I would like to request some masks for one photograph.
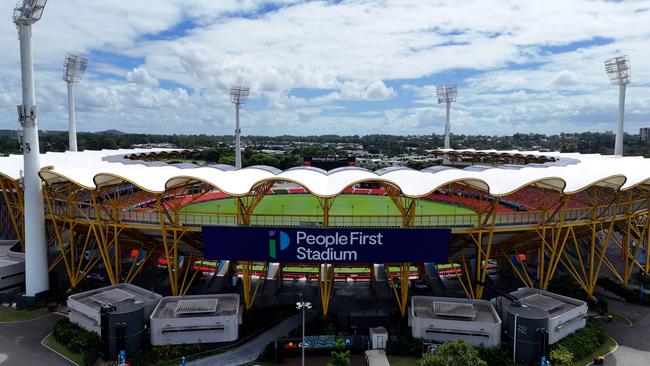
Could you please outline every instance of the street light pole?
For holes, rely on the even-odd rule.
[[[617,118],[617,124],[614,153],[615,156],[623,156],[624,134],[624,116],[625,98],[626,86],[631,80],[630,62],[627,56],[623,55],[609,59],[604,62],[606,72],[611,83],[615,85],[619,85],[619,102]]]
[[[302,366],[306,365],[305,364],[305,319],[306,315],[305,312],[305,308],[303,305],[302,310],[302,334],[301,353],[301,362]]]
[[[310,302],[303,302],[301,301],[296,303],[297,309],[302,309],[302,340],[300,345],[301,349],[301,366],[305,366],[305,328],[306,314],[305,316],[306,309],[311,309],[311,306],[312,307]]]
[[[238,170],[242,168],[241,151],[241,132],[239,118],[241,104],[244,103],[249,96],[250,91],[249,87],[243,86],[233,86],[230,91],[231,101],[235,105],[236,115],[235,143],[235,166]]]
[[[68,53],[65,58],[63,80],[67,83],[68,99],[69,123],[68,127],[69,131],[69,151],[77,151],[76,120],[75,113],[74,90],[74,84],[80,82],[83,78],[87,65],[88,60],[77,55]]]

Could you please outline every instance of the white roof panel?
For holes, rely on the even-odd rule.
[[[627,189],[650,180],[650,159],[639,157],[619,157],[588,154],[528,151],[455,150],[460,153],[465,152],[492,154],[530,155],[552,157],[559,161],[543,164],[536,164],[516,169],[494,167],[479,171],[472,171],[454,168],[434,171],[418,171],[410,169],[398,169],[386,171],[382,175],[363,169],[341,169],[329,172],[299,167],[275,174],[272,170],[254,167],[237,170],[224,170],[212,167],[181,167],[118,159],[121,155],[151,153],[165,153],[181,150],[167,149],[121,149],[113,150],[49,153],[41,154],[41,177],[48,182],[70,181],[90,189],[121,180],[129,181],[147,191],[157,193],[193,180],[205,182],[230,195],[246,195],[254,186],[269,180],[284,180],[297,183],[317,196],[326,197],[335,196],[351,185],[365,181],[383,181],[398,187],[406,196],[415,197],[424,196],[451,182],[458,182],[486,191],[495,196],[507,195],[527,185],[536,184],[568,193],[573,193],[595,184]],[[0,157],[0,174],[14,180],[19,179],[23,164],[21,155],[11,155],[7,157]]]

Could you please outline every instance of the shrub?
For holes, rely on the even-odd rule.
[[[453,342],[446,343],[438,347],[434,353],[427,353],[423,354],[421,359],[417,361],[417,366],[487,366],[487,363],[480,358],[477,350],[461,339]]]
[[[587,321],[586,327],[564,338],[553,347],[553,351],[560,349],[559,354],[563,354],[565,350],[576,360],[592,355],[598,348],[604,344],[608,336],[600,324],[600,323],[594,320]]]
[[[393,345],[398,344],[398,351],[400,347],[402,352],[395,352],[395,354],[405,356],[405,355],[420,356],[425,348],[422,339],[416,338],[413,337],[411,328],[408,324],[408,319],[397,312],[390,315],[391,333],[397,333],[397,342],[393,341],[388,341],[387,347],[393,347]]]
[[[341,339],[337,339],[335,344],[336,350],[331,352],[332,361],[326,365],[329,366],[350,366],[351,361],[350,358],[350,352],[348,349],[346,352],[344,343]]]
[[[512,365],[512,360],[508,355],[507,351],[499,347],[493,347],[489,348],[479,347],[477,350],[480,358],[486,362],[488,366],[503,366]]]
[[[555,366],[571,366],[574,360],[573,354],[564,347],[560,345],[554,348],[550,353],[550,363]]]
[[[53,336],[56,341],[75,353],[82,355],[84,365],[94,365],[101,355],[100,337],[93,332],[89,332],[68,321],[70,320],[65,319],[56,323],[53,332]]]

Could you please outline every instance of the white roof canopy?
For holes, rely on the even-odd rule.
[[[289,181],[301,185],[316,196],[331,197],[360,182],[377,181],[385,182],[398,188],[407,197],[422,197],[452,182],[457,182],[489,193],[494,196],[503,196],[529,185],[535,185],[572,194],[593,185],[599,185],[625,190],[646,182],[650,182],[650,160],[639,157],[619,157],[590,154],[527,151],[523,152],[515,151],[500,152],[494,151],[456,150],[460,153],[494,153],[555,158],[556,162],[517,167],[486,167],[479,169],[462,169],[450,168],[419,171],[407,168],[386,169],[375,172],[355,167],[338,169],[328,172],[306,167],[297,167],[282,172],[266,167],[250,167],[238,170],[215,167],[200,167],[189,164],[172,165],[124,159],[119,156],[146,154],[164,154],[183,150],[157,149],[122,149],[111,150],[53,153],[42,154],[40,176],[47,184],[68,181],[91,190],[125,180],[151,193],[161,193],[168,189],[194,181],[204,182],[229,195],[239,196],[249,193],[255,186],[268,181]],[[7,157],[0,157],[0,174],[12,180],[19,180],[23,164],[22,155],[11,155]]]

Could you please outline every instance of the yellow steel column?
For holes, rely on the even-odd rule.
[[[323,310],[323,315],[326,316],[329,310],[329,304],[331,299],[331,295],[333,291],[334,281],[335,276],[334,273],[334,268],[330,265],[326,263],[321,263],[319,266],[319,289]],[[329,214],[334,198],[318,198],[319,204],[323,211],[323,227],[329,227]],[[330,275],[330,269],[332,273]]]
[[[55,238],[61,252],[62,257],[71,287],[75,288],[77,284],[75,280],[76,277],[73,273],[73,263],[69,263],[68,259],[65,253],[66,251],[64,246],[62,237],[57,224],[53,218],[52,224],[55,234]],[[50,194],[50,190],[49,186],[45,185],[43,192],[44,197],[51,215],[54,217],[51,199]],[[69,245],[69,252],[75,251],[71,242]]]
[[[559,262],[571,229],[571,227],[566,227],[565,232],[564,239],[561,239],[562,230],[565,221],[568,201],[568,199],[565,195],[562,199],[561,210],[559,211],[560,217],[558,224],[554,225],[556,229],[556,232],[551,231],[551,237],[552,241],[551,246],[550,260],[548,264],[547,271],[544,277],[544,282],[540,289],[546,290],[550,281],[554,274]],[[546,238],[542,239],[546,241]]]
[[[109,277],[111,284],[115,285],[119,282],[113,272],[113,268],[111,264],[109,252],[109,246],[107,236],[104,232],[102,226],[102,221],[98,202],[97,201],[97,191],[91,191],[92,206],[94,206],[95,216],[96,214],[95,222],[92,227],[100,250],[107,274]]]
[[[330,210],[333,202],[333,198],[318,198],[319,204],[321,206],[323,213],[323,227],[329,227]]]
[[[545,265],[546,257],[545,259],[546,247],[546,227],[543,227],[540,242],[539,254],[538,263],[538,271],[537,275],[538,279],[538,285],[540,289],[544,281]]]
[[[647,274],[650,270],[650,211],[650,191],[646,191],[646,193],[649,197],[646,201],[646,208],[645,206],[646,213],[645,217],[647,230],[646,232],[645,249],[645,262],[643,270]]]
[[[406,311],[408,304],[408,297],[409,285],[410,263],[401,263],[400,267],[401,277],[401,285],[400,289],[401,291],[400,310],[402,317],[406,316]]]
[[[263,281],[262,277],[267,273],[268,264],[264,262],[264,265],[256,285],[252,291],[252,279],[254,263],[251,261],[241,262],[242,270],[242,278],[244,297],[246,309],[247,310],[251,309],[255,298],[262,281]]]
[[[252,307],[252,302],[250,292],[252,272],[252,265],[250,261],[245,261],[240,263],[242,267],[242,277],[243,291],[245,303],[245,309],[248,310]]]
[[[162,198],[160,194],[155,194],[158,211],[159,220],[163,243],[167,267],[171,290],[173,295],[176,296],[179,294],[177,286],[177,273],[173,270],[170,256],[171,252],[168,241],[168,235],[165,222],[164,208],[162,202]]]
[[[4,200],[7,206],[7,210],[14,232],[22,250],[24,251],[24,231],[19,227],[18,222],[16,218],[16,212],[14,211],[16,203],[12,204],[9,199],[9,195],[7,191],[10,188],[5,183],[5,178],[0,176],[0,189],[2,192]],[[16,185],[15,190],[17,195],[17,190],[21,188]]]
[[[327,316],[335,277],[334,272],[332,266],[325,263],[319,265],[319,290],[323,308],[323,315]]]
[[[121,256],[119,238],[118,226],[119,222],[119,213],[117,208],[113,208],[114,221],[113,226],[114,258],[115,271],[118,281],[119,281],[121,273]]]

